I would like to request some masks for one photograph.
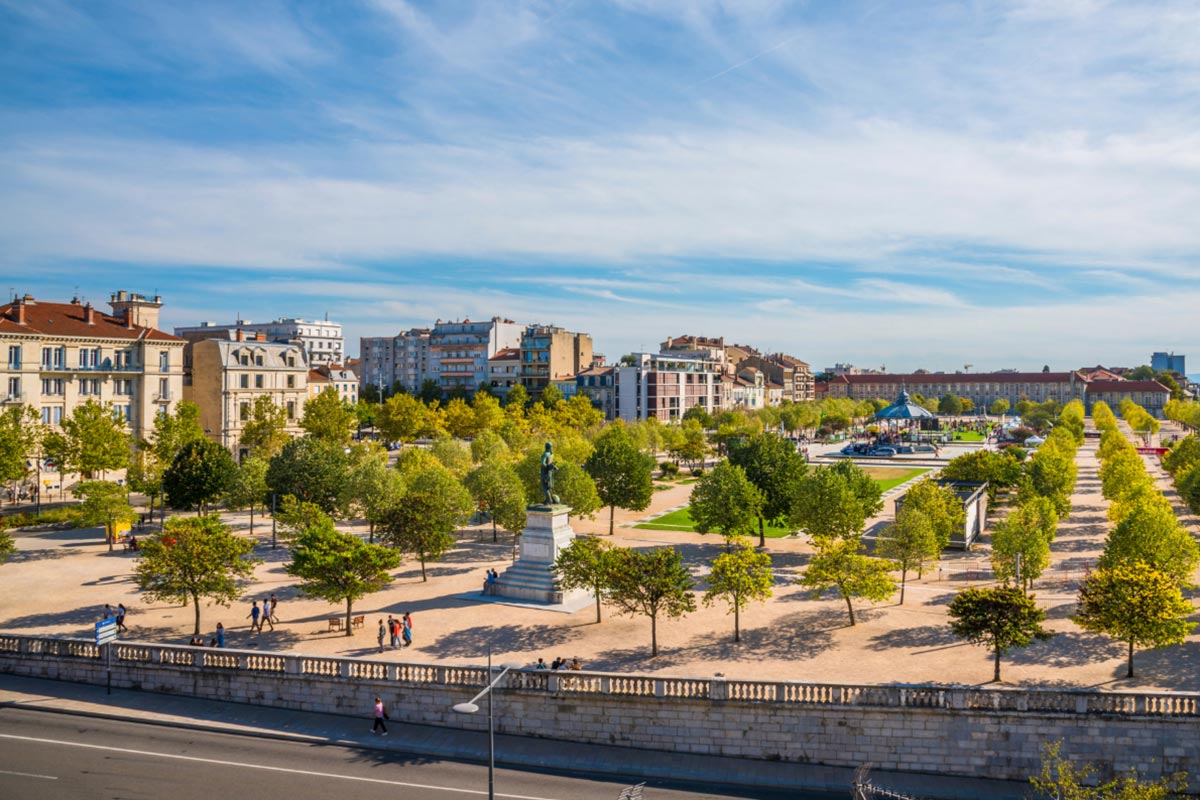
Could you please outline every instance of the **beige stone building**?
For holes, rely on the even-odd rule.
[[[45,424],[57,425],[78,406],[90,400],[112,404],[115,413],[127,422],[127,430],[135,439],[148,437],[157,413],[169,413],[182,397],[184,341],[158,329],[161,300],[121,291],[110,296],[111,315],[77,299],[67,303],[37,301],[29,293],[0,307],[0,352],[5,358],[0,364],[0,406],[29,405],[37,410]]]
[[[587,334],[571,332],[555,326],[531,325],[523,333],[520,343],[520,382],[526,389],[531,399],[536,400],[551,382],[569,380],[574,381],[575,376],[591,367],[593,359],[593,346],[591,337]]]
[[[287,412],[287,433],[293,436],[301,435],[300,422],[308,395],[309,368],[304,345],[300,343],[278,343],[265,341],[265,335],[247,339],[235,330],[233,338],[200,340],[189,343],[187,349],[188,378],[184,386],[184,398],[199,405],[201,423],[209,437],[227,447],[240,459],[243,454],[240,447],[241,432],[258,397],[266,395]]]

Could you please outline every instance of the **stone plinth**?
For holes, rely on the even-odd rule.
[[[527,508],[527,525],[520,539],[520,550],[518,560],[500,575],[490,594],[501,597],[556,605],[569,604],[591,598],[586,590],[563,592],[558,586],[550,569],[560,551],[569,545],[575,536],[568,519],[569,506],[556,504],[552,505],[532,505]]]

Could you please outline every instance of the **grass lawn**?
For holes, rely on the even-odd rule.
[[[688,509],[686,508],[671,512],[652,521],[634,526],[639,529],[684,531],[693,532],[695,528]],[[785,537],[791,534],[791,530],[768,525],[765,529],[765,535],[770,538],[778,538]],[[753,534],[757,537],[757,529]]]
[[[984,441],[984,434],[974,431],[952,433],[951,437],[952,441],[975,442],[980,442]]]
[[[862,469],[879,484],[881,491],[885,492],[911,479],[928,472],[928,468],[911,468],[897,467],[867,466]]]

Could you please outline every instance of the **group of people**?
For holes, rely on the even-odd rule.
[[[406,647],[412,645],[412,619],[410,614],[406,612],[399,618],[389,616],[385,624],[384,620],[379,620],[378,638],[379,652],[383,652],[385,637],[389,640],[392,649],[402,646]]]
[[[484,591],[486,592],[488,587],[496,584],[498,580],[498,572],[494,569],[488,569],[486,575],[484,586]]]
[[[14,486],[10,485],[7,490],[8,499],[10,504],[16,504],[17,502],[36,501],[38,490],[37,486],[28,487],[24,485],[19,486]]]
[[[269,598],[263,599],[261,610],[257,601],[252,601],[252,608],[247,616],[251,621],[251,629],[261,633],[264,624],[270,625],[271,630],[274,630],[274,623],[278,622],[277,611],[278,599],[273,592]]]
[[[225,634],[223,624],[218,622],[216,628],[216,634],[208,644],[209,647],[220,648],[225,648]],[[189,645],[201,647],[205,646],[205,642],[203,636],[193,636]]]
[[[533,667],[536,670],[582,670],[582,665],[578,657],[574,657],[570,662],[564,657],[556,658],[548,667],[543,658],[539,657]]]
[[[115,612],[110,604],[105,604],[104,609],[103,619],[115,619],[116,624],[118,631],[128,631],[125,622],[127,611],[123,604],[119,604]]]

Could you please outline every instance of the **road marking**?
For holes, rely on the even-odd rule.
[[[445,791],[473,795],[488,795],[487,791],[415,783],[357,776],[352,776],[248,763],[221,760],[92,744],[4,734],[0,734],[0,739],[5,739],[112,752],[128,755],[137,755],[233,767],[239,767],[258,770],[337,779],[410,788]],[[494,796],[509,798],[513,800],[556,800],[551,798],[536,797],[498,793]],[[49,778],[51,776],[32,776]]]
[[[25,777],[53,780],[57,780],[57,776],[51,776],[36,774],[11,771],[4,770],[0,770],[0,774],[4,774]]]

